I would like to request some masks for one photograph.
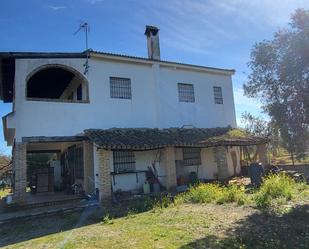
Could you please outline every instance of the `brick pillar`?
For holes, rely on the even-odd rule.
[[[261,144],[257,145],[257,153],[259,160],[259,162],[263,164],[264,166],[268,165],[267,150],[266,144]]]
[[[90,194],[94,193],[94,169],[93,150],[93,146],[92,142],[88,141],[83,141],[83,147],[84,175],[84,179],[83,186],[86,194]]]
[[[172,192],[175,191],[176,191],[177,183],[176,169],[175,158],[175,148],[173,147],[165,147],[164,150],[164,164],[166,171],[166,186],[167,190]]]
[[[27,176],[27,166],[26,147],[26,143],[17,142],[14,144],[13,155],[13,160],[14,182],[14,188],[13,201],[18,204],[20,204],[26,202],[26,198]]]
[[[220,180],[224,180],[228,178],[229,176],[227,160],[226,155],[226,148],[222,146],[218,147],[215,147],[214,149],[214,153],[215,161],[217,162],[218,174],[218,179]]]
[[[102,201],[107,200],[111,198],[111,184],[110,165],[110,151],[102,149],[98,149],[99,161],[99,200]]]

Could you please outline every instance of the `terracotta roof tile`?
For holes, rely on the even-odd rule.
[[[229,145],[234,146],[259,144],[268,142],[268,138],[254,137],[249,135],[243,136],[231,136],[230,134],[231,128],[228,127],[224,128],[168,128],[164,129],[138,128],[123,128],[99,129],[88,129],[84,131],[85,135],[100,148],[111,149],[119,149],[142,150],[162,148],[168,146],[201,147],[209,147]]]

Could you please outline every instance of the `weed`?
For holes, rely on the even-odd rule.
[[[128,210],[126,218],[130,219],[128,218],[133,218],[137,215],[135,214],[138,214],[138,210],[137,210],[133,208]]]
[[[219,203],[217,204],[232,203],[232,202],[242,205],[244,204],[249,200],[245,192],[244,188],[235,185],[221,186],[218,184],[200,184],[189,188],[188,192],[178,195],[175,199],[175,204],[178,205],[184,203]]]
[[[254,198],[255,202],[258,207],[268,207],[274,205],[281,205],[285,204],[289,201],[303,195],[307,192],[308,187],[304,184],[295,182],[295,180],[288,176],[284,174],[273,174],[266,177],[263,182],[261,186],[255,194]]]
[[[103,224],[113,224],[113,221],[109,214],[106,214],[103,218],[102,222],[100,223]]]
[[[245,192],[245,191],[244,187],[241,187],[234,184],[231,184],[226,187],[223,187],[223,190],[221,195],[217,200],[216,202],[219,204],[230,203],[237,203],[237,205],[243,205],[249,201],[248,195]]]

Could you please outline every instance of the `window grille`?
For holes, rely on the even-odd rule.
[[[213,88],[214,90],[214,94],[215,104],[223,104],[222,88],[220,87],[215,87]]]
[[[70,146],[66,152],[66,154],[67,166],[69,171],[72,178],[80,178],[80,179],[84,178],[84,172],[83,153],[83,149],[82,147]]]
[[[195,102],[194,89],[193,84],[190,84],[178,83],[178,87],[179,101],[182,102]]]
[[[130,99],[132,98],[131,93],[131,80],[127,78],[124,78],[110,77],[110,94],[111,98]]]
[[[183,148],[183,164],[184,166],[201,165],[201,149],[199,148]]]
[[[114,171],[115,173],[128,172],[135,171],[135,155],[133,151],[113,151],[113,157]]]

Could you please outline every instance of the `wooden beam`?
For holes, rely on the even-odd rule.
[[[43,136],[39,136],[35,137],[24,137],[22,138],[22,142],[29,143],[39,143],[56,142],[76,142],[88,140],[88,138],[84,136],[53,136],[49,137]]]
[[[27,154],[31,154],[34,153],[32,154],[37,153],[35,154],[44,153],[61,153],[61,150],[53,150],[47,149],[45,150],[33,150],[27,151]]]

